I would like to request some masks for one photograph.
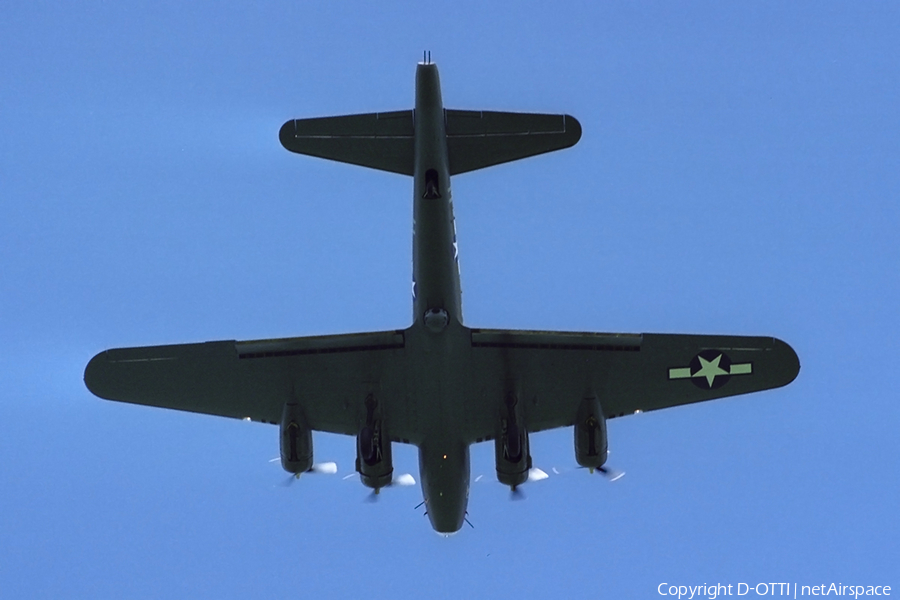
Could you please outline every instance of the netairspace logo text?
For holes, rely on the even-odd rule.
[[[746,596],[750,594],[758,596],[785,596],[796,598],[803,596],[841,596],[857,598],[864,596],[891,596],[891,586],[879,585],[875,586],[853,585],[845,585],[838,583],[811,585],[800,585],[796,583],[759,583],[754,585],[745,583],[729,584],[705,584],[693,586],[685,585],[676,585],[665,582],[656,587],[659,595],[675,597],[679,599],[707,598],[711,600],[721,596]]]

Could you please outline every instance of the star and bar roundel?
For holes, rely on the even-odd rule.
[[[753,373],[753,366],[751,362],[743,363],[733,363],[725,353],[717,350],[708,349],[700,352],[692,359],[687,367],[674,367],[668,369],[668,376],[669,380],[682,379],[689,379],[693,384],[702,389],[717,389],[726,384],[732,376],[749,375]]]

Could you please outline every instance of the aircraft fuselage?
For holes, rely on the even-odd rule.
[[[462,437],[465,401],[463,386],[455,385],[469,357],[467,331],[462,324],[461,296],[444,114],[437,65],[420,63],[417,68],[414,121],[415,149],[413,199],[414,213],[413,264],[413,324],[407,332],[407,340],[415,366],[411,371],[418,384],[414,388],[418,396],[410,400],[421,408],[417,410],[423,429],[419,448],[420,476],[427,514],[437,532],[450,533],[459,530],[465,517],[469,484],[469,441]]]

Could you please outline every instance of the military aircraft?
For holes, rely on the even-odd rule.
[[[469,446],[484,441],[494,441],[497,479],[514,490],[526,481],[532,464],[528,434],[554,428],[574,426],[574,459],[583,467],[603,470],[607,457],[607,419],[783,386],[795,379],[801,365],[791,346],[773,337],[560,332],[469,328],[463,324],[457,247],[450,178],[474,170],[573,146],[581,137],[581,126],[573,116],[443,109],[438,67],[426,56],[416,67],[415,110],[293,120],[282,125],[279,141],[289,151],[406,175],[413,177],[413,323],[406,329],[355,334],[114,349],[101,352],[88,363],[83,377],[89,390],[100,398],[269,423],[280,427],[281,464],[285,470],[298,475],[313,468],[312,430],[356,436],[356,468],[363,484],[377,491],[393,482],[392,442],[417,446],[425,509],[435,531],[446,534],[459,531],[466,517],[470,477]]]

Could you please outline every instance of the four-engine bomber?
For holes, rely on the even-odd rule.
[[[418,446],[422,490],[428,518],[436,531],[446,534],[458,531],[465,519],[469,490],[469,448],[472,443],[494,440],[498,480],[514,489],[528,479],[530,466],[529,433],[574,425],[575,457],[580,466],[604,471],[608,452],[607,420],[637,413],[788,385],[799,374],[799,360],[789,345],[772,337],[591,333],[479,329],[463,325],[456,233],[450,178],[478,169],[572,146],[581,138],[581,124],[569,115],[538,114],[444,109],[437,67],[427,58],[417,66],[414,110],[290,120],[280,130],[281,144],[292,152],[384,170],[413,178],[413,323],[404,329],[357,334],[113,349],[96,354],[84,372],[88,389],[102,398],[278,424],[283,468],[297,475],[313,468],[312,430],[356,437],[356,468],[363,484],[376,490],[392,483],[391,442]]]

